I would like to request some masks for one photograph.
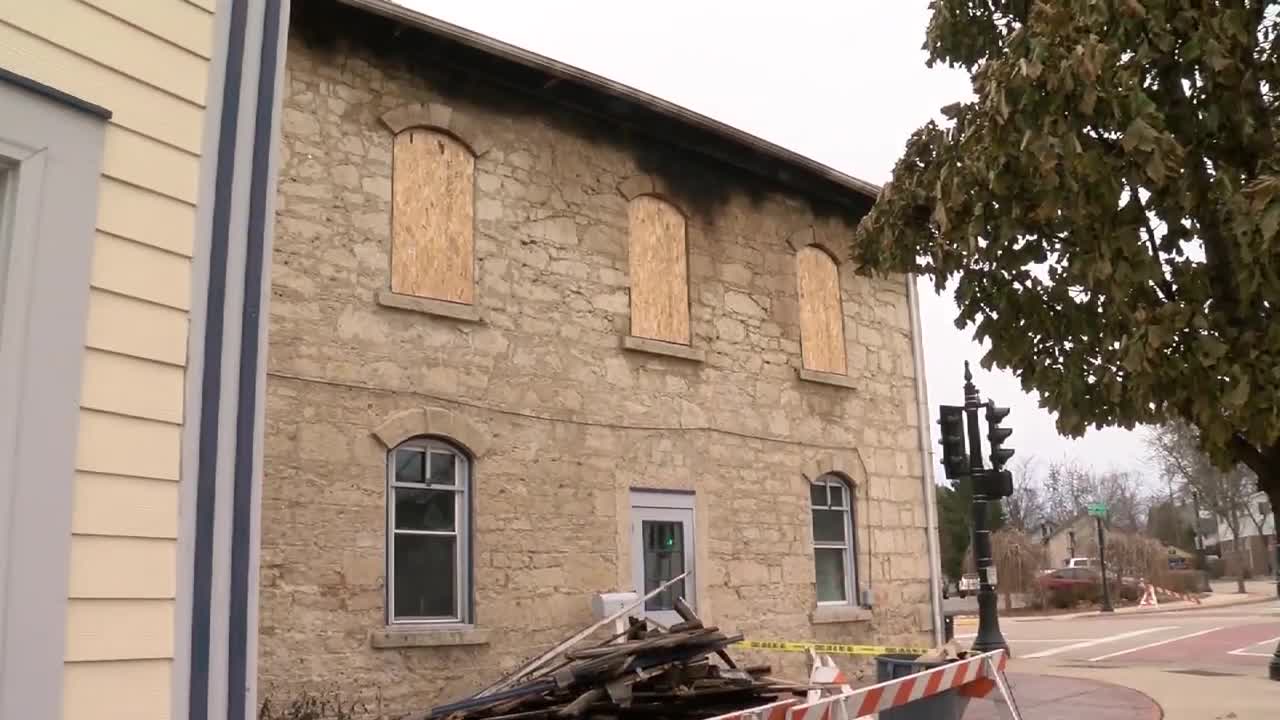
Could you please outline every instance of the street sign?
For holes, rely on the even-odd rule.
[[[1087,505],[1087,512],[1090,516],[1099,517],[1105,517],[1107,513],[1107,507],[1105,503],[1091,503]]]

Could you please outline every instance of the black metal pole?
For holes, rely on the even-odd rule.
[[[1274,566],[1277,596],[1280,597],[1280,516],[1276,512],[1276,508],[1272,506],[1273,524],[1276,540],[1274,551]],[[1269,663],[1269,678],[1274,681],[1280,681],[1280,644],[1279,642]]]
[[[1272,517],[1273,525],[1273,577],[1275,582],[1277,598],[1280,598],[1280,518],[1273,507]],[[1280,645],[1276,650],[1280,653]]]
[[[1193,503],[1194,525],[1197,556],[1199,564],[1199,569],[1207,573],[1209,571],[1203,539],[1201,531],[1201,522],[1200,511],[1198,501],[1198,492],[1193,489],[1191,494]]]
[[[967,361],[965,367],[965,406],[969,447],[972,496],[973,543],[975,564],[979,579],[979,587],[977,596],[979,609],[979,625],[972,649],[976,652],[983,653],[999,649],[1008,650],[1008,645],[1000,630],[998,616],[998,600],[994,584],[989,580],[993,563],[989,525],[989,496],[984,492],[982,450],[978,410],[983,407]]]
[[[1105,554],[1105,542],[1104,535],[1103,520],[1101,516],[1095,516],[1098,542],[1099,558],[1101,571],[1102,593],[1102,601],[1101,612],[1114,612],[1109,593],[1107,577],[1107,572]]]

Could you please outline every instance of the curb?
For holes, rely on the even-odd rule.
[[[1166,610],[1160,609],[1135,613],[1124,613],[1131,615],[1144,615],[1212,610],[1222,608],[1237,607],[1251,605],[1264,604],[1277,599],[1273,597],[1251,597],[1242,600],[1220,603],[1206,606],[1202,604],[1198,606],[1177,608],[1170,608]]]
[[[1161,609],[1109,613],[1093,610],[1069,614],[1000,618],[1013,622],[1044,621],[1060,621],[1090,617],[1118,617],[1141,616],[1185,612],[1194,612],[1268,603],[1276,598],[1251,596],[1244,599],[1206,605],[1205,604]]]

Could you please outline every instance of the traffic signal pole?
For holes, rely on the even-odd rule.
[[[942,458],[945,474],[948,479],[970,478],[972,490],[972,545],[979,582],[978,597],[979,613],[979,627],[972,648],[977,653],[1009,648],[999,628],[996,588],[998,581],[993,563],[990,524],[990,504],[1012,494],[1012,475],[1004,467],[1015,451],[1002,445],[1013,431],[999,426],[1009,412],[1009,408],[999,408],[990,402],[984,405],[974,384],[968,361],[965,365],[964,406],[941,405],[939,409],[940,443],[943,448]],[[985,408],[992,468],[984,469],[978,411]]]
[[[972,380],[972,375],[967,360],[965,366],[965,412],[969,449],[969,472],[972,479],[972,494],[973,546],[976,569],[979,577],[978,603],[979,609],[979,626],[972,646],[973,652],[984,653],[999,649],[1008,650],[1008,645],[1000,630],[998,616],[998,601],[993,574],[989,503],[994,486],[983,467],[978,412],[983,406],[977,389]]]
[[[1101,575],[1102,591],[1102,599],[1101,612],[1114,612],[1114,608],[1111,601],[1108,586],[1103,516],[1100,515],[1095,516],[1097,532],[1098,550]]]

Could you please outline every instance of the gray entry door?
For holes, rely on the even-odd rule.
[[[633,491],[631,497],[631,545],[633,580],[637,592],[644,596],[669,580],[687,572],[689,576],[645,602],[645,616],[667,626],[682,621],[674,609],[675,598],[682,597],[693,609],[697,607],[693,579],[695,547],[693,494],[643,491]]]

